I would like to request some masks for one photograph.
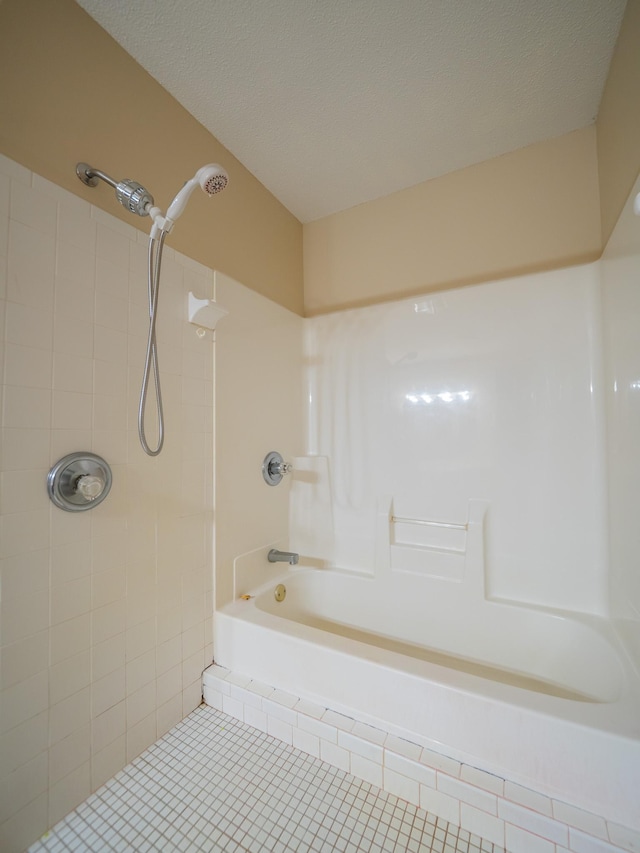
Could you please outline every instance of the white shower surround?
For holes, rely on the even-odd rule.
[[[291,538],[294,549],[332,565],[369,572],[380,558],[377,521],[380,511],[411,519],[465,525],[469,500],[485,501],[485,589],[491,597],[607,615],[606,488],[599,265],[593,264],[314,318],[306,322],[306,355],[309,407],[307,453],[327,460],[327,468],[317,459],[316,486],[293,481]],[[460,567],[423,548],[465,549],[448,531],[407,524],[392,526],[391,570],[412,573],[418,585],[432,575],[461,580]],[[311,520],[325,479],[332,509],[320,537]],[[305,537],[313,529],[313,544]]]
[[[308,403],[306,454],[296,458],[291,488],[289,537],[281,524],[268,544],[299,551],[302,559],[323,580],[347,570],[355,580],[377,585],[389,612],[404,620],[402,600],[437,602],[473,645],[483,601],[528,618],[543,611],[570,624],[599,623],[622,678],[599,695],[600,703],[576,702],[468,677],[456,671],[418,672],[424,665],[372,645],[326,632],[307,613],[287,621],[254,603],[230,602],[215,617],[215,659],[221,666],[376,724],[502,776],[639,830],[633,792],[637,790],[639,690],[632,643],[624,651],[618,637],[637,637],[638,607],[630,548],[611,573],[608,560],[607,485],[605,411],[627,436],[626,413],[617,396],[607,404],[603,370],[617,372],[615,323],[632,297],[630,283],[614,299],[604,293],[608,348],[605,361],[602,343],[602,263],[598,263],[305,320],[305,393]],[[261,548],[236,560],[235,598],[275,578]],[[424,697],[432,697],[434,712],[426,730],[416,723]],[[624,468],[619,462],[612,483],[618,501]],[[626,373],[633,372],[634,350],[626,347]],[[473,554],[474,523],[483,540]],[[619,544],[625,535],[614,520],[613,529]],[[639,273],[637,254],[625,264]],[[438,528],[413,521],[452,525]],[[514,645],[508,631],[503,646]],[[393,699],[402,713],[394,718]]]

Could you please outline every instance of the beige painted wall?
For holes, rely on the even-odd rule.
[[[130,216],[117,202],[111,189],[102,184],[95,190],[84,188],[75,176],[75,163],[81,159],[118,178],[136,178],[150,189],[160,207],[166,208],[179,188],[203,163],[220,162],[230,173],[230,188],[212,200],[196,192],[167,244],[209,266],[221,270],[291,310],[302,314],[302,229],[300,223],[231,154],[72,0],[4,0],[0,5],[0,152],[139,229],[148,231],[149,220]]]
[[[205,162],[220,161],[232,174],[229,190],[210,201],[197,192],[169,241],[175,248],[227,274],[296,313],[316,313],[590,260],[598,257],[640,168],[640,118],[635,106],[640,96],[640,0],[629,1],[597,124],[597,152],[594,127],[516,151],[304,226],[304,266],[302,226],[237,160],[71,0],[5,0],[0,5],[0,151],[139,229],[147,230],[149,221],[132,218],[117,204],[109,187],[84,188],[73,174],[76,161],[83,158],[117,177],[135,177],[150,188],[160,206],[166,206],[184,180]]]
[[[627,6],[618,41],[603,94],[597,124],[598,148],[598,162],[600,185],[602,228],[602,246],[606,245],[640,170],[640,0],[628,0]]]
[[[640,0],[629,0],[600,106],[597,125],[525,148],[328,217],[304,226],[304,266],[305,314],[310,315],[529,272],[571,265],[599,257],[614,227],[640,169]]]
[[[308,315],[530,272],[594,260],[600,255],[600,229],[595,127],[589,127],[553,140],[542,142],[421,184],[325,218],[304,226],[304,260],[305,310]]]

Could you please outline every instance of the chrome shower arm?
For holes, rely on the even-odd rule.
[[[117,181],[116,181],[108,175],[100,170],[94,168],[85,163],[78,163],[76,167],[76,173],[78,177],[86,186],[95,187],[98,183],[98,178],[105,182],[115,189],[117,188]]]
[[[144,186],[135,181],[127,179],[118,182],[102,171],[82,162],[77,164],[76,169],[77,176],[86,186],[93,187],[97,186],[99,179],[105,182],[115,189],[117,200],[128,210],[132,213],[143,217],[148,215],[148,211],[153,207],[154,203],[153,197]]]

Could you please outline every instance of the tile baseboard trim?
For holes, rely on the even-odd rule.
[[[203,673],[203,697],[206,704],[315,757],[323,760],[490,841],[503,847],[511,853],[619,853],[638,853],[640,849],[640,832],[614,823],[511,781],[486,772],[388,732],[213,664]]]

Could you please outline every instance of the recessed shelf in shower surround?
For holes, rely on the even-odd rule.
[[[189,292],[188,297],[188,316],[189,322],[199,327],[214,330],[218,322],[226,316],[230,311],[217,304],[214,300],[197,298],[193,292]]]

